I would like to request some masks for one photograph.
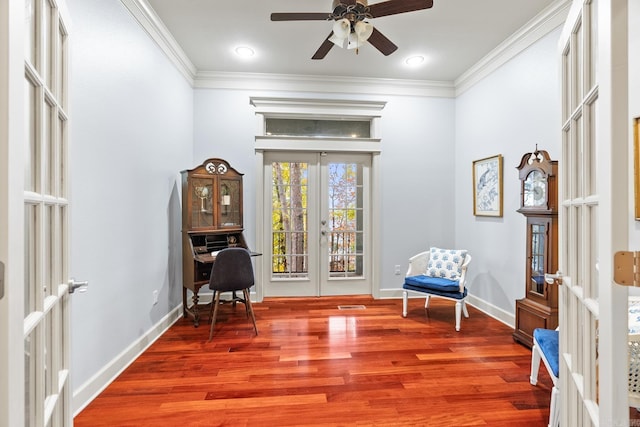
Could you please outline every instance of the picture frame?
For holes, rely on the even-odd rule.
[[[473,161],[472,167],[473,183],[473,214],[476,216],[503,217],[503,156],[499,154],[494,156]]]
[[[636,117],[633,122],[634,144],[634,204],[635,220],[640,220],[640,117]]]

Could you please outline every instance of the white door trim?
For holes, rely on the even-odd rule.
[[[601,426],[628,424],[628,381],[627,358],[628,315],[626,308],[628,304],[628,289],[613,283],[613,254],[617,251],[628,249],[629,205],[629,183],[633,174],[629,174],[627,169],[631,126],[628,108],[628,0],[598,0],[598,21],[599,37],[598,59],[599,113],[596,126],[599,151],[598,164],[607,164],[606,168],[599,168],[597,176],[600,201],[600,221],[598,225],[600,230],[599,261],[600,282],[599,286],[600,312],[599,356],[600,360],[599,376],[600,398],[599,406]]]
[[[0,301],[0,376],[4,379],[0,384],[0,425],[13,426],[24,426],[24,386],[23,295],[22,286],[24,282],[23,209],[23,176],[24,148],[22,142],[25,138],[24,119],[24,6],[23,2],[3,1],[0,5],[0,261],[5,264],[5,289],[4,296]]]
[[[381,182],[379,175],[380,171],[381,141],[380,122],[386,101],[370,101],[334,99],[294,98],[250,97],[250,102],[256,109],[255,135],[256,215],[256,235],[262,236],[271,229],[264,214],[266,201],[262,190],[271,176],[265,176],[264,160],[265,152],[281,150],[286,151],[301,151],[367,153],[371,154],[371,226],[370,230],[371,244],[371,280],[372,296],[379,299],[381,270],[380,253]],[[269,137],[265,135],[265,117],[329,118],[342,117],[369,119],[371,123],[371,138],[354,140],[350,138],[326,138],[322,139]],[[264,297],[262,286],[265,268],[269,265],[261,256],[255,260],[256,274],[260,281],[256,287],[256,301],[262,301]],[[262,238],[258,237],[256,241],[256,252],[266,253]]]

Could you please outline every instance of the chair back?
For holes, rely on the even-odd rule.
[[[232,291],[247,289],[254,285],[254,275],[253,266],[251,260],[250,252],[244,248],[234,247],[221,250],[216,256],[212,269],[210,277],[209,288],[212,290],[221,292]]]

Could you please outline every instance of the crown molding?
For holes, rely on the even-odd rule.
[[[146,0],[120,0],[142,27],[156,43],[168,58],[189,83],[192,87],[197,72],[196,68],[159,17],[147,2]]]
[[[571,4],[571,0],[557,0],[493,50],[454,81],[440,81],[329,76],[198,71],[146,0],[120,0],[133,16],[194,88],[249,90],[360,94],[375,95],[398,95],[455,98],[469,89],[540,39],[563,24]]]
[[[394,79],[330,76],[247,73],[215,72],[205,72],[197,72],[194,86],[198,88],[251,90],[278,91],[311,92],[326,93],[330,92],[375,95],[403,95],[441,97],[449,98],[455,96],[455,90],[452,82],[417,80]]]
[[[572,0],[559,0],[549,6],[503,42],[454,81],[456,97],[460,95],[536,42],[557,28],[564,24]]]

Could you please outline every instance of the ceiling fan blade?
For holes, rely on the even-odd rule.
[[[379,3],[373,4],[369,6],[370,12],[373,18],[420,10],[431,8],[433,5],[433,0],[389,0]]]
[[[370,43],[382,53],[387,56],[396,51],[398,47],[379,31],[374,28],[371,36],[369,37],[368,42]]]
[[[333,35],[333,30],[321,45],[313,56],[312,59],[317,60],[323,59],[331,49],[334,45],[335,44],[328,39]]]
[[[331,18],[331,15],[327,13],[271,13],[271,21],[299,21],[322,20],[327,20]]]

